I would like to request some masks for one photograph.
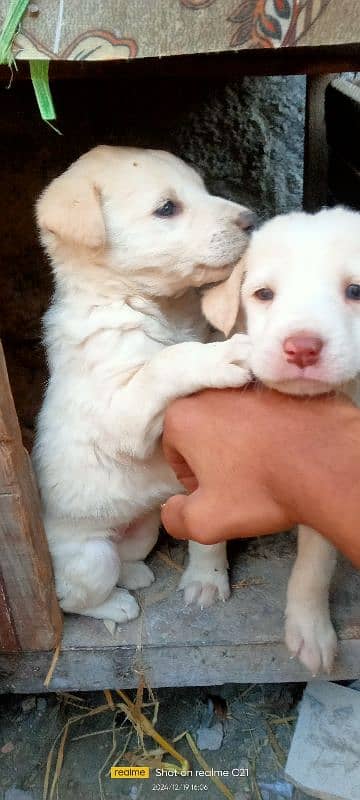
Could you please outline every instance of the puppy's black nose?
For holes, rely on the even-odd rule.
[[[251,233],[255,229],[257,222],[257,215],[252,211],[248,209],[243,210],[245,211],[241,211],[235,220],[235,223],[239,228],[247,233]]]

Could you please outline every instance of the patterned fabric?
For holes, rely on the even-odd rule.
[[[229,18],[235,27],[230,44],[234,47],[265,48],[277,47],[295,43],[296,24],[301,10],[297,0],[242,0]]]
[[[14,56],[19,59],[48,58],[54,60],[109,60],[203,52],[214,52],[239,49],[272,48],[294,46],[360,42],[360,18],[357,1],[351,0],[130,0],[109,0],[106,4],[92,0],[43,0],[39,5],[31,2],[13,46]],[[9,0],[0,0],[0,22],[5,16]]]

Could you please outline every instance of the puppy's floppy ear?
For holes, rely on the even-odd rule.
[[[100,192],[93,180],[82,170],[71,167],[68,171],[54,180],[45,190],[38,200],[36,209],[38,224],[42,232],[52,234],[59,239],[92,248],[99,248],[105,244],[105,228],[100,201]]]
[[[203,313],[206,318],[214,328],[220,331],[227,337],[232,330],[240,314],[240,294],[242,279],[244,272],[245,266],[243,257],[235,266],[229,278],[225,281],[205,291],[202,297],[201,304]]]

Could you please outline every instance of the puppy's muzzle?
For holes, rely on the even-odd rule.
[[[294,364],[300,368],[314,365],[318,362],[319,356],[323,346],[323,341],[318,337],[310,335],[295,335],[287,338],[283,343],[283,349],[287,362]]]
[[[236,225],[243,231],[249,234],[255,229],[257,222],[257,215],[253,211],[249,210],[245,210],[240,212],[236,219],[234,220]]]

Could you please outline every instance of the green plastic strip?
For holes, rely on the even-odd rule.
[[[10,65],[15,61],[11,51],[13,39],[17,32],[23,15],[28,5],[29,0],[11,0],[0,36],[0,64],[6,64]]]
[[[56,114],[51,94],[49,83],[49,60],[32,60],[29,62],[30,66],[30,72],[33,85],[38,105],[42,119],[47,122],[56,119]]]
[[[49,83],[49,60],[32,60],[29,62],[31,77],[38,105],[42,119],[50,124],[52,120],[56,119],[56,114],[53,103]],[[17,33],[20,25],[21,20],[29,4],[29,0],[11,0],[8,9],[2,30],[0,36],[0,64],[7,64],[11,67],[16,63],[12,51],[12,46],[13,40]],[[51,126],[58,132],[54,126]]]

